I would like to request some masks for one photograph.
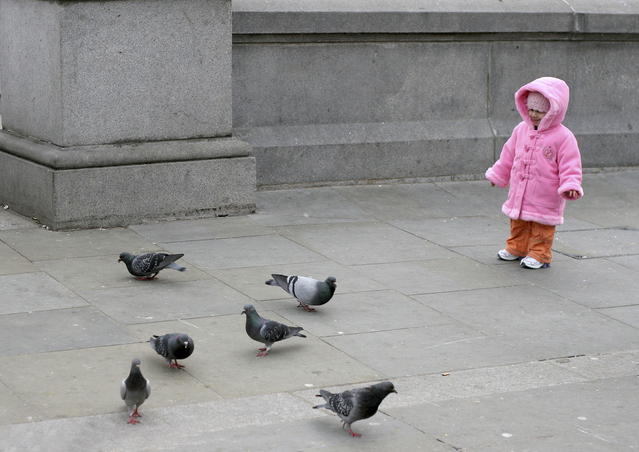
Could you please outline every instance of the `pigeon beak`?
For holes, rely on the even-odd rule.
[[[246,314],[246,312],[244,309],[241,313],[241,315],[244,314]]]
[[[118,259],[118,263],[121,262],[123,261],[120,259]]]

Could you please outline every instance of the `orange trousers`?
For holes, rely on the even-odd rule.
[[[542,263],[550,263],[552,259],[552,253],[551,248],[553,243],[555,231],[555,226],[546,225],[531,221],[517,220],[511,219],[511,232],[510,236],[507,240],[507,245],[506,250],[511,253],[521,257],[530,256]]]

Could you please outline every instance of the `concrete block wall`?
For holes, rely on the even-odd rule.
[[[446,0],[395,0],[233,0],[233,135],[251,144],[257,163],[257,185],[262,188],[298,185],[385,181],[481,174],[493,163],[514,126],[521,120],[514,106],[514,92],[522,85],[542,75],[563,78],[571,88],[571,103],[564,123],[578,136],[584,167],[638,166],[639,158],[639,0],[541,0],[529,3],[518,0]]]

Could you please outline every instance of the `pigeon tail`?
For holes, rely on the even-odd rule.
[[[174,262],[171,262],[170,264],[165,267],[167,268],[169,268],[182,272],[189,270],[187,268],[180,265]]]
[[[293,336],[297,336],[301,337],[306,338],[306,336],[300,333],[303,329],[304,328],[298,327],[291,327],[290,329],[290,333],[287,337]]]

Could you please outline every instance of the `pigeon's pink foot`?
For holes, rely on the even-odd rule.
[[[261,353],[256,354],[256,357],[261,357],[266,356],[269,352],[268,350],[264,349],[260,349]]]
[[[176,360],[174,361],[176,362],[169,364],[170,368],[175,368],[180,369],[184,367],[183,365],[178,364]]]
[[[128,423],[129,424],[136,424],[141,422],[139,421],[138,421],[134,419],[133,420],[133,415],[131,415],[130,420]]]
[[[358,434],[352,431],[353,430],[349,428],[349,433],[350,431],[351,436],[356,437],[361,437],[361,434]]]
[[[303,304],[298,300],[297,300],[299,304],[298,307],[303,307],[306,311],[311,312],[316,312],[316,310],[308,306]]]
[[[139,414],[137,408],[136,409],[132,415],[130,416],[135,417],[141,417],[141,414]]]

